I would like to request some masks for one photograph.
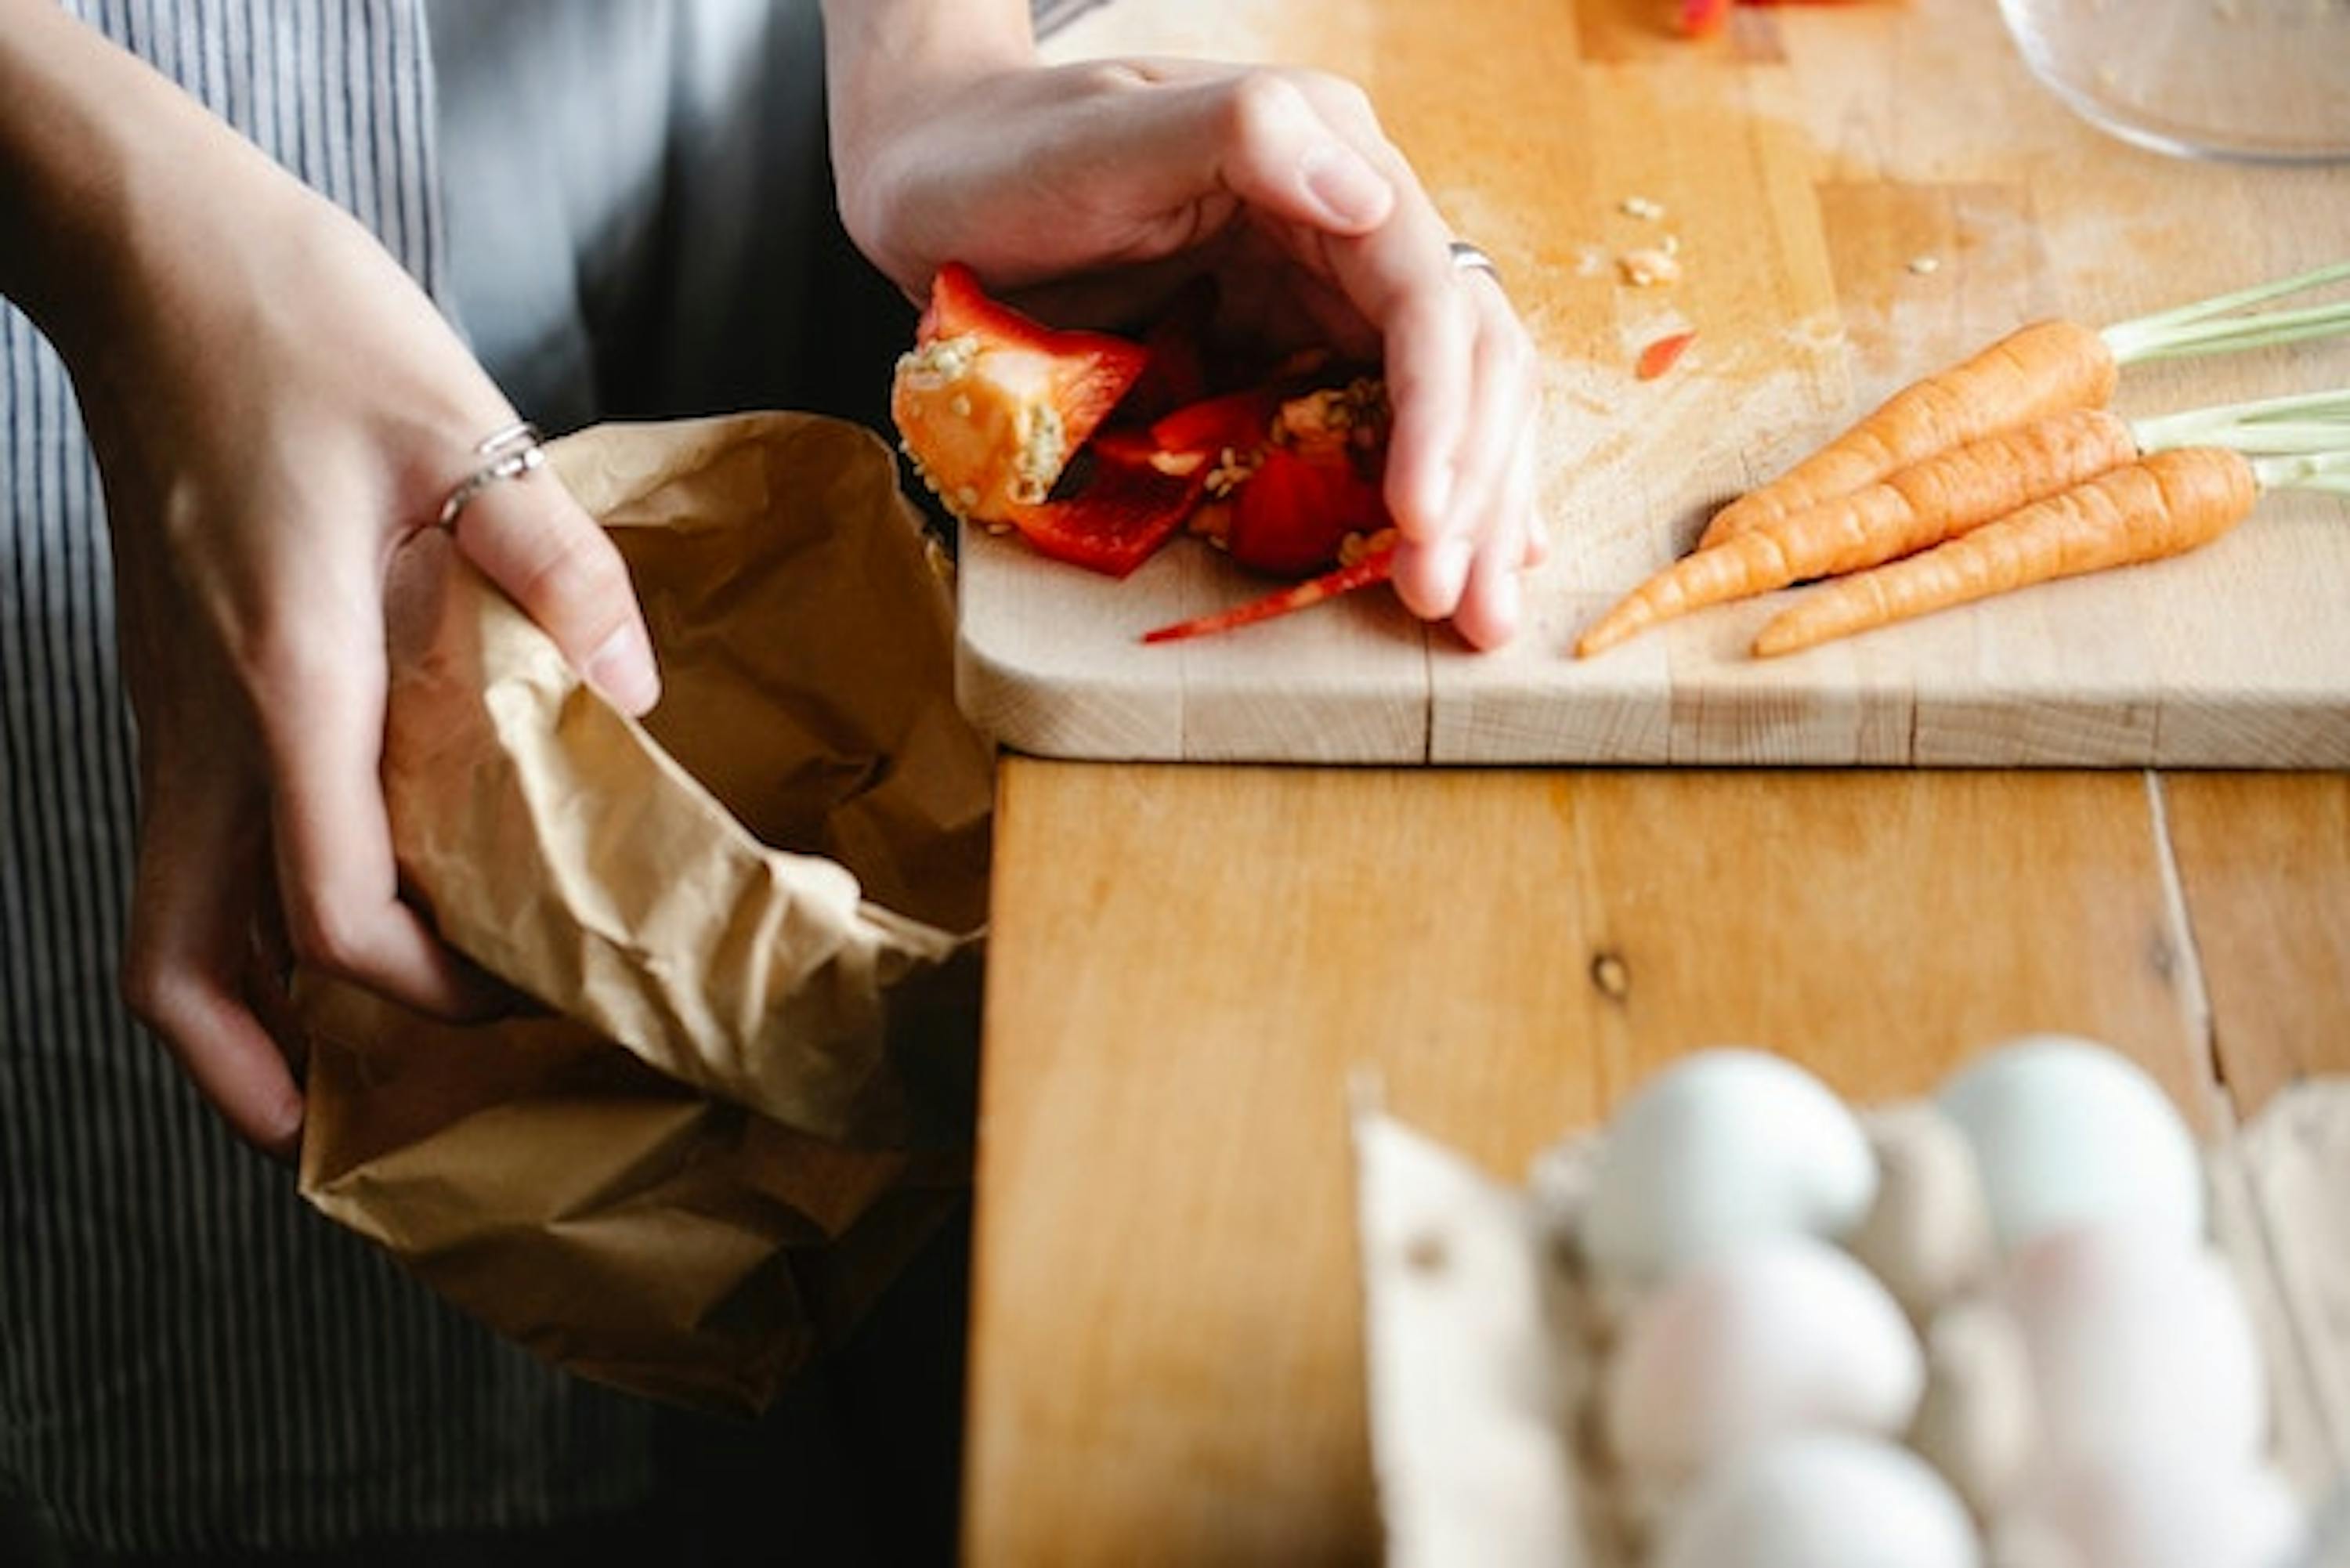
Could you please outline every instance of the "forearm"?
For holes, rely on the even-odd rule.
[[[0,0],[0,293],[18,304],[67,352],[172,277],[204,262],[193,237],[203,222],[218,222],[233,208],[244,221],[290,178],[167,79],[47,0]]]

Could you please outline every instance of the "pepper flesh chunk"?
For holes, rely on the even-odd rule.
[[[1336,560],[1347,535],[1372,535],[1388,526],[1388,516],[1378,484],[1362,477],[1343,452],[1335,457],[1313,456],[1292,448],[1274,444],[1235,491],[1226,549],[1238,564],[1269,575],[1297,576],[1319,571]]]
[[[1181,527],[1197,504],[1204,482],[1204,476],[1169,474],[1147,462],[1099,460],[1087,481],[1065,498],[1014,507],[1009,521],[1034,549],[1053,558],[1122,579],[1132,573]]]
[[[969,268],[950,263],[938,272],[913,350],[899,358],[893,381],[890,413],[921,476],[955,515],[981,523],[1013,523],[1015,509],[1043,504],[1068,463],[1145,369],[1149,356],[1144,347],[1107,334],[1051,329],[983,294]]]

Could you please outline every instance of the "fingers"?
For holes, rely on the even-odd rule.
[[[1454,612],[1456,627],[1473,646],[1491,649],[1509,640],[1516,629],[1520,595],[1517,576],[1526,564],[1531,520],[1531,416],[1535,399],[1531,346],[1492,277],[1481,272],[1462,273],[1460,283],[1479,317],[1469,415],[1461,445],[1454,504],[1457,521],[1475,542],[1461,601]]]
[[[459,549],[556,641],[574,668],[614,704],[630,714],[643,714],[659,701],[660,680],[649,639],[625,566],[610,539],[551,474],[542,471],[484,489],[460,514],[454,527]]]
[[[1406,276],[1394,286],[1391,296],[1366,303],[1366,312],[1382,330],[1386,377],[1394,415],[1385,482],[1385,497],[1404,539],[1430,546],[1466,532],[1466,519],[1454,506],[1465,475],[1460,472],[1472,387],[1474,326],[1470,306],[1447,265],[1430,276]],[[1448,614],[1461,587],[1456,573],[1445,575],[1451,582],[1419,612],[1437,616]],[[1466,559],[1457,551],[1430,551],[1432,557]]]
[[[280,1158],[291,1158],[304,1118],[302,1096],[274,1038],[242,997],[257,889],[265,885],[265,846],[257,796],[244,804],[224,796],[196,815],[174,809],[150,791],[151,815],[142,830],[121,989],[133,1014],[163,1042],[201,1092],[242,1139]]]
[[[1513,634],[1520,612],[1517,576],[1532,553],[1547,548],[1532,516],[1533,480],[1529,447],[1536,397],[1533,345],[1495,277],[1458,268],[1451,251],[1451,232],[1404,161],[1379,131],[1367,99],[1348,84],[1306,76],[1295,81],[1323,119],[1379,166],[1396,197],[1385,222],[1350,235],[1325,230],[1309,243],[1349,304],[1379,333],[1394,416],[1385,493],[1405,545],[1398,556],[1396,587],[1408,607],[1429,619],[1454,616],[1464,637],[1478,647],[1495,647]]]
[[[1510,641],[1520,627],[1522,597],[1521,572],[1538,559],[1547,542],[1537,542],[1538,524],[1533,511],[1533,448],[1522,441],[1509,460],[1503,486],[1495,503],[1494,524],[1474,557],[1454,619],[1455,627],[1473,648],[1492,649]]]
[[[261,721],[271,776],[270,822],[286,940],[301,961],[429,1013],[454,1019],[486,1016],[498,1007],[496,988],[438,940],[401,896],[380,778],[384,679],[381,649],[344,647],[316,651],[304,664],[278,672],[264,690]]]
[[[1455,273],[1447,281],[1466,325],[1461,342],[1429,344],[1410,337],[1389,337],[1389,377],[1399,433],[1389,455],[1388,497],[1401,525],[1412,475],[1397,473],[1408,415],[1417,407],[1424,416],[1411,428],[1425,445],[1412,450],[1412,460],[1443,466],[1447,496],[1436,528],[1401,526],[1408,546],[1398,557],[1395,587],[1406,606],[1428,619],[1451,617],[1465,639],[1481,649],[1500,646],[1514,633],[1519,613],[1518,575],[1538,545],[1532,512],[1532,413],[1536,399],[1532,346],[1493,279],[1481,272]],[[1450,421],[1426,403],[1443,397],[1458,413]]]

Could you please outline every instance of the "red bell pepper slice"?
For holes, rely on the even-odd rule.
[[[1144,346],[1110,334],[1052,328],[983,293],[973,272],[961,263],[943,265],[934,278],[931,300],[918,328],[918,344],[976,334],[986,350],[1028,350],[1053,360],[1050,376],[1054,405],[1061,417],[1069,451],[1081,447],[1149,366],[1149,353]]]
[[[1254,453],[1269,441],[1272,423],[1280,405],[1280,395],[1274,388],[1251,389],[1198,401],[1170,412],[1152,424],[1149,434],[1162,454],[1199,455],[1214,462],[1227,449],[1244,455]]]
[[[1378,484],[1361,476],[1344,451],[1326,457],[1311,457],[1275,444],[1265,449],[1261,462],[1235,491],[1227,548],[1233,560],[1245,566],[1271,575],[1296,576],[1319,571],[1335,560],[1347,535],[1374,534],[1390,524]]]
[[[1678,0],[1678,20],[1679,31],[1686,36],[1698,37],[1709,36],[1721,30],[1727,22],[1733,0]]]
[[[1686,331],[1662,337],[1648,344],[1639,356],[1636,367],[1636,377],[1642,381],[1657,379],[1669,372],[1693,341],[1696,333]]]
[[[1047,556],[1119,578],[1130,575],[1183,525],[1204,488],[1204,475],[1170,475],[1146,463],[1097,461],[1089,478],[1066,498],[1013,508],[1009,520],[1032,546]]]
[[[1162,643],[1208,636],[1284,616],[1370,585],[1389,580],[1396,549],[1390,546],[1367,555],[1349,565],[1232,608],[1160,627],[1142,635],[1144,643]]]
[[[1053,330],[984,295],[969,268],[950,263],[937,275],[914,351],[900,359],[892,385],[891,415],[924,478],[957,515],[982,522],[1004,522],[1017,504],[1041,504],[1073,456],[1094,433],[1147,366],[1148,353],[1141,346],[1107,334]]]

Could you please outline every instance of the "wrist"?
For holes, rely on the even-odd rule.
[[[209,262],[202,234],[206,223],[251,221],[289,177],[172,83],[47,0],[0,0],[0,230],[23,240],[0,246],[0,291],[20,306],[70,361],[132,325],[132,312],[169,306],[156,297],[172,279]]]
[[[824,0],[829,129],[836,187],[845,226],[868,256],[905,287],[920,281],[899,275],[908,264],[892,254],[891,237],[897,226],[889,170],[894,151],[944,104],[990,79],[1036,67],[1037,59],[1027,0]]]

